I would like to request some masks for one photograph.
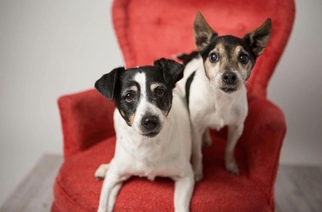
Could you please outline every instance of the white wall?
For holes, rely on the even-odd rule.
[[[112,27],[110,10],[111,4],[108,0],[101,1],[59,0],[52,1],[44,0],[0,0],[0,7],[0,119],[1,123],[0,132],[0,204],[8,194],[33,166],[43,153],[50,152],[62,154],[62,136],[59,115],[56,100],[61,95],[85,90],[93,87],[94,82],[103,74],[112,69],[123,64],[123,60]]]
[[[322,33],[322,1],[318,0],[296,0],[296,16],[295,23],[292,34],[285,52],[277,68],[269,86],[269,98],[275,102],[285,113],[287,122],[288,130],[282,151],[281,159],[281,163],[311,164],[317,164],[322,165],[322,116],[321,112],[322,106],[322,41],[321,37]]]
[[[118,66],[123,65],[122,58],[112,27],[110,13],[111,1],[58,0],[54,1],[38,0],[0,0],[0,125],[0,204],[31,169],[43,153],[57,153],[62,154],[62,138],[59,115],[56,100],[60,95],[81,91],[92,87],[96,79],[106,72]],[[321,83],[322,77],[322,45],[321,38],[322,4],[320,0],[298,0],[297,5],[297,17],[292,36],[282,60],[278,67],[269,87],[269,97],[284,110],[287,117],[288,127],[288,132],[282,154],[281,163],[295,163],[322,164],[320,153],[322,149],[322,115],[319,113],[322,107]]]

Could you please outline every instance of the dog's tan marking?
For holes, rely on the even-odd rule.
[[[122,117],[125,117],[125,114],[123,110],[120,110],[120,113]]]
[[[238,71],[240,69],[239,56],[242,51],[244,52],[242,46],[238,45],[231,51],[229,66],[230,64],[230,70],[234,70]]]
[[[129,90],[138,91],[138,89],[136,85],[134,85],[129,88],[131,89]]]
[[[157,83],[152,83],[150,86],[150,90],[153,91],[155,91],[153,90],[159,86],[159,84]]]
[[[232,54],[232,58],[234,66],[232,66],[233,69],[239,72],[242,77],[242,80],[245,81],[248,79],[251,73],[252,67],[253,69],[253,64],[251,60],[249,60],[247,64],[243,64],[239,62],[239,57],[241,53],[245,53],[248,57],[249,55],[245,52],[248,52],[241,46],[237,46],[234,50]]]
[[[153,92],[160,84],[156,83],[152,83],[150,86],[150,90]],[[168,116],[169,111],[165,111],[161,110],[162,114],[166,117]]]
[[[127,124],[130,124],[132,126],[134,122],[135,114],[132,115],[128,117],[129,123]],[[120,113],[122,117],[126,120],[127,120],[127,117],[123,110],[120,110]]]
[[[134,121],[135,117],[135,112],[133,115],[129,116],[129,121],[131,126],[133,126]]]
[[[215,78],[218,73],[223,73],[226,65],[229,62],[228,59],[224,45],[221,43],[220,43],[215,46],[215,47],[209,54],[208,59],[206,60],[204,65],[207,78],[211,81],[214,81]],[[214,63],[210,62],[209,58],[212,53],[216,53],[219,55],[219,59],[218,61]]]

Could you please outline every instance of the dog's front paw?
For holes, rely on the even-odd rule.
[[[194,175],[195,181],[198,182],[202,180],[203,176],[203,174],[201,173],[196,173],[195,171]]]
[[[202,164],[193,164],[194,177],[196,182],[201,181],[203,177],[203,175]]]
[[[114,209],[109,209],[108,207],[108,209],[100,207],[101,208],[98,208],[97,212],[112,212],[113,210]]]
[[[225,166],[226,170],[234,174],[239,174],[239,169],[237,164],[235,160],[226,160],[225,162]]]
[[[104,208],[98,208],[97,212],[106,212],[108,211]]]
[[[110,164],[101,164],[98,169],[97,169],[95,173],[95,177],[98,179],[104,179],[108,170]]]

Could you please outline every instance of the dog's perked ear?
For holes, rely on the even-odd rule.
[[[155,61],[154,64],[154,65],[162,69],[163,75],[163,77],[167,83],[171,84],[174,88],[176,82],[183,78],[183,72],[184,66],[181,64],[180,64],[173,60],[170,60],[163,58],[160,59]]]
[[[194,33],[195,43],[198,51],[200,52],[204,50],[210,42],[212,37],[217,37],[218,35],[218,33],[213,30],[206,21],[202,14],[199,12],[198,12],[194,21]]]
[[[269,17],[262,25],[253,31],[249,33],[244,36],[244,40],[250,47],[252,51],[256,57],[262,54],[262,53],[264,49],[267,45],[272,33],[272,27],[271,20]]]
[[[104,75],[98,80],[97,80],[95,84],[95,88],[104,96],[111,100],[111,102],[114,98],[114,94],[118,76],[120,75],[120,73],[125,71],[124,67],[121,67],[114,69],[110,72]]]

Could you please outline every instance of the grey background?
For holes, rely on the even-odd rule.
[[[61,95],[82,91],[93,87],[95,80],[103,74],[118,66],[123,66],[123,59],[115,37],[111,21],[111,1],[59,0],[54,1],[42,0],[0,0],[0,127],[0,204],[7,198],[10,193],[31,169],[43,153],[55,153],[62,154],[62,136],[59,115],[56,100]],[[297,0],[296,20],[291,38],[284,54],[269,85],[268,95],[270,99],[283,109],[286,115],[288,127],[288,131],[282,151],[281,163],[288,164],[315,164],[322,165],[322,158],[321,154],[322,146],[322,117],[320,113],[322,106],[321,84],[322,76],[322,43],[321,39],[322,1],[318,0]]]

